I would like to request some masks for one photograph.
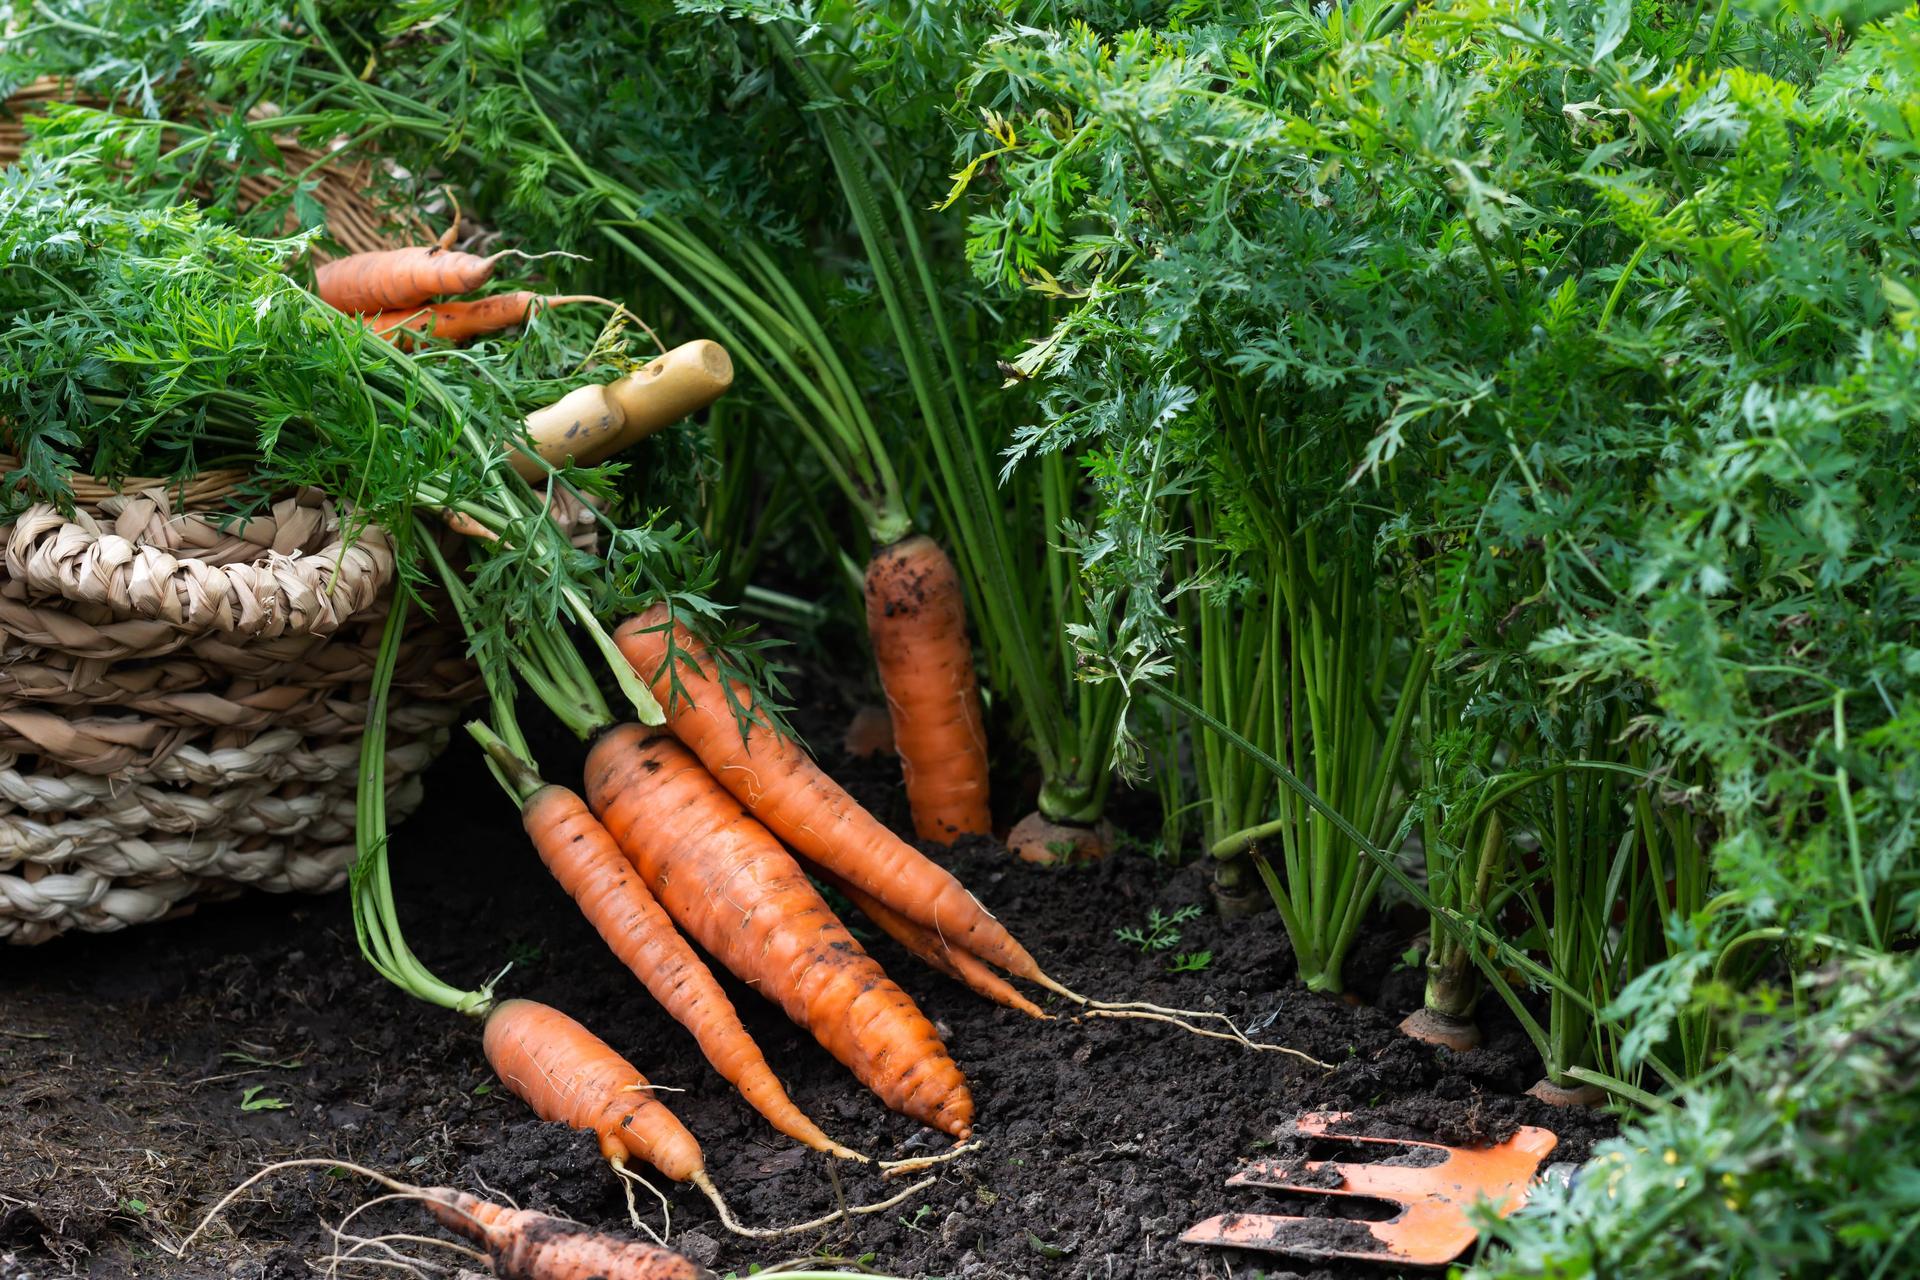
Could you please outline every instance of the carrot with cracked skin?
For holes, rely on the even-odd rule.
[[[991,833],[987,745],[961,583],[951,560],[935,540],[916,534],[875,551],[866,570],[864,587],[869,633],[888,706],[916,833],[923,839],[951,843],[958,835]]]
[[[453,301],[363,314],[360,319],[374,334],[405,346],[415,341],[418,334],[456,343],[501,332],[527,322],[535,309],[590,302],[618,305],[592,295],[544,295],[524,290],[490,295],[478,299]]]
[[[833,1141],[794,1104],[746,1029],[723,989],[676,928],[616,842],[577,794],[563,787],[548,784],[531,793],[522,806],[523,824],[543,862],[614,952],[673,1017],[695,1037],[710,1064],[775,1128],[810,1148],[853,1160],[865,1158]]]
[[[261,1169],[223,1197],[175,1250],[183,1258],[193,1243],[222,1212],[249,1187],[278,1172],[294,1168],[323,1169],[335,1177],[344,1169],[373,1181],[401,1198],[418,1200],[443,1227],[485,1249],[485,1258],[473,1254],[503,1280],[712,1280],[712,1272],[665,1247],[603,1235],[575,1223],[533,1211],[505,1207],[455,1188],[418,1186],[400,1181],[374,1169],[335,1158],[305,1158],[278,1162]]]
[[[627,724],[603,734],[588,756],[586,775],[589,803],[672,917],[734,974],[777,1003],[890,1107],[964,1141],[971,1131],[973,1103],[964,1079],[924,1014],[865,952],[826,905],[792,856],[709,775],[698,759],[673,740]]]
[[[1030,954],[974,898],[956,878],[888,830],[830,778],[790,738],[761,723],[752,725],[745,742],[704,645],[681,624],[672,623],[677,652],[672,681],[666,669],[668,610],[663,603],[622,624],[615,632],[616,644],[665,709],[668,727],[769,830],[810,862],[830,870],[900,914],[1014,976],[1072,995],[1041,970]],[[752,705],[752,691],[735,681],[735,695],[743,705]],[[675,697],[674,681],[686,694]]]
[[[506,1207],[450,1188],[420,1189],[427,1209],[441,1225],[478,1243],[488,1252],[494,1276],[527,1280],[711,1280],[712,1272],[662,1246],[602,1234],[568,1221],[530,1210]]]
[[[971,953],[954,946],[922,926],[900,915],[868,894],[825,869],[809,865],[806,870],[850,900],[864,915],[896,942],[932,968],[990,1000],[1042,1021],[1050,1017]]]

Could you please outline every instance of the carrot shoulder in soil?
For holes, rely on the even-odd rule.
[[[697,754],[709,772],[778,837],[811,862],[828,869],[902,915],[1015,976],[1061,991],[1013,936],[981,906],[956,878],[892,833],[820,769],[796,743],[766,725],[754,724],[745,742],[704,645],[679,623],[672,623],[677,653],[674,676],[687,697],[675,697],[666,671],[668,610],[659,604],[618,627],[614,639],[639,676],[649,682],[675,736]],[[735,681],[735,697],[750,705],[752,691]]]
[[[966,1082],[923,1013],[862,949],[820,897],[790,854],[710,776],[700,762],[673,740],[628,724],[605,733],[589,755],[586,771],[589,802],[668,911],[711,954],[782,1008],[892,1108],[963,1140],[970,1134],[973,1104]]]

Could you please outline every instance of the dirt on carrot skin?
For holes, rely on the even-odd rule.
[[[1223,1187],[1241,1158],[1280,1152],[1286,1123],[1305,1109],[1359,1110],[1421,1137],[1497,1136],[1523,1122],[1562,1133],[1557,1159],[1579,1159],[1613,1124],[1601,1114],[1556,1112],[1520,1095],[1539,1069],[1516,1025],[1489,1010],[1485,1046],[1460,1056],[1400,1037],[1394,1025],[1420,998],[1419,974],[1397,966],[1418,920],[1389,921],[1360,945],[1351,969],[1363,1006],[1309,994],[1293,983],[1290,951],[1272,915],[1225,922],[1208,908],[1204,866],[1168,869],[1135,852],[1059,871],[1015,864],[993,841],[976,838],[941,856],[1059,979],[1086,993],[1228,1012],[1256,1039],[1292,1046],[1335,1065],[1333,1072],[1140,1021],[1036,1021],[987,1003],[912,961],[874,928],[849,920],[885,967],[932,1018],[973,1088],[981,1150],[939,1168],[937,1185],[911,1204],[780,1243],[732,1238],[697,1192],[661,1186],[673,1206],[670,1243],[720,1272],[807,1254],[856,1259],[900,1277],[1138,1277],[1379,1275],[1365,1264],[1315,1264],[1199,1250],[1174,1242],[1187,1226],[1214,1213],[1274,1211],[1275,1198]],[[477,1022],[407,1000],[359,960],[343,894],[317,899],[249,897],[114,937],[72,938],[0,954],[0,1280],[68,1275],[286,1279],[337,1248],[324,1227],[378,1192],[352,1179],[294,1171],[248,1194],[184,1261],[168,1253],[214,1200],[265,1162],[305,1155],[353,1159],[419,1184],[447,1183],[608,1229],[625,1229],[625,1198],[588,1136],[537,1122],[488,1075]],[[462,742],[430,774],[426,808],[394,837],[400,907],[416,951],[443,978],[472,986],[512,959],[499,992],[548,1002],[582,1021],[646,1072],[702,1144],[713,1176],[743,1221],[773,1225],[892,1195],[900,1184],[828,1163],[775,1134],[701,1059],[693,1042],[614,959],[529,850],[513,813]],[[885,1159],[939,1151],[948,1141],[885,1109],[776,1008],[722,976],[745,1021],[799,1104],[838,1140]],[[909,831],[896,765],[829,758],[829,766],[886,821]],[[1191,904],[1177,947],[1146,954],[1114,933]],[[355,1234],[429,1230],[422,1211],[383,1205],[353,1223]],[[580,755],[548,742],[541,759],[555,777],[577,775]],[[1200,972],[1169,973],[1173,955],[1212,953]],[[1295,1197],[1285,1211],[1327,1216],[1318,1197]],[[831,714],[812,740],[832,752]],[[642,1192],[641,1209],[658,1229],[660,1209]]]

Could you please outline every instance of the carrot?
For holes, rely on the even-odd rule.
[[[543,861],[615,953],[677,1021],[694,1035],[708,1061],[776,1129],[813,1149],[852,1159],[864,1158],[831,1140],[792,1102],[710,971],[679,933],[614,840],[577,794],[561,786],[545,786],[531,794],[522,807],[523,823]]]
[[[680,624],[672,623],[677,652],[674,676],[687,696],[675,697],[666,667],[668,611],[663,603],[620,625],[614,638],[636,672],[649,683],[667,715],[667,726],[762,823],[800,855],[838,875],[897,912],[1006,972],[1065,994],[1072,994],[1044,974],[1029,953],[946,871],[893,834],[825,774],[794,741],[764,724],[754,723],[745,742],[703,644]],[[751,691],[736,680],[733,691],[744,706],[752,703]]]
[[[964,1141],[971,1131],[973,1103],[964,1079],[928,1020],[847,932],[778,841],[735,803],[690,753],[670,739],[629,724],[605,733],[589,754],[586,769],[589,802],[673,918],[736,975],[776,1002],[890,1107]]]
[[[972,954],[951,945],[931,931],[898,914],[868,894],[823,868],[808,866],[807,871],[848,898],[865,916],[903,947],[937,971],[957,981],[990,1000],[1043,1021],[1050,1017]]]
[[[429,1212],[445,1227],[480,1244],[488,1253],[494,1276],[520,1280],[710,1280],[712,1272],[659,1245],[607,1236],[535,1211],[504,1207],[451,1188],[420,1189]]]
[[[618,1169],[625,1169],[629,1157],[645,1161],[676,1182],[694,1182],[705,1177],[704,1157],[695,1138],[652,1093],[647,1078],[584,1027],[559,1011],[533,1001],[514,998],[497,1004],[487,1017],[483,1039],[485,1056],[499,1078],[541,1118],[596,1133],[602,1155]]]
[[[602,1235],[575,1223],[532,1211],[505,1207],[450,1187],[423,1187],[405,1183],[373,1169],[338,1159],[304,1158],[275,1163],[262,1168],[221,1199],[177,1248],[181,1257],[212,1221],[248,1188],[277,1172],[292,1168],[326,1169],[333,1176],[344,1170],[366,1177],[401,1197],[421,1201],[441,1226],[485,1248],[487,1256],[471,1255],[503,1280],[709,1280],[711,1272],[664,1247]],[[443,1242],[450,1251],[469,1252],[458,1246]]]
[[[491,280],[497,260],[511,250],[485,257],[458,251],[436,244],[354,254],[321,265],[316,272],[316,293],[325,303],[347,314],[366,314],[417,307],[437,297],[470,293]]]
[[[939,543],[917,534],[875,551],[865,573],[865,593],[869,633],[889,710],[915,828],[920,838],[948,843],[961,834],[988,834],[991,829],[986,738],[960,579]]]
[[[743,1235],[762,1238],[807,1231],[845,1216],[882,1211],[931,1186],[934,1179],[925,1180],[877,1204],[843,1208],[811,1221],[778,1228],[750,1228],[739,1224],[706,1170],[698,1143],[665,1106],[653,1098],[649,1082],[619,1054],[566,1014],[530,1000],[507,1000],[489,1013],[483,1039],[487,1059],[503,1082],[543,1119],[596,1133],[602,1154],[622,1178],[637,1179],[627,1168],[628,1157],[643,1159],[675,1181],[691,1182],[707,1196],[728,1229]]]
[[[364,314],[361,319],[374,333],[404,345],[412,341],[410,333],[428,334],[442,340],[456,342],[496,333],[524,323],[536,308],[606,300],[586,295],[547,296],[524,290],[491,295],[473,300],[456,301]]]

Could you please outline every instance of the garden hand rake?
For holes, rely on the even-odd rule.
[[[1308,1113],[1296,1123],[1297,1134],[1348,1143],[1443,1152],[1445,1159],[1425,1167],[1292,1158],[1254,1161],[1227,1181],[1227,1186],[1255,1186],[1305,1194],[1388,1201],[1402,1210],[1385,1221],[1232,1213],[1218,1215],[1194,1226],[1181,1237],[1183,1243],[1235,1247],[1316,1259],[1344,1258],[1438,1267],[1456,1260],[1477,1237],[1466,1210],[1477,1201],[1488,1200],[1502,1217],[1523,1205],[1545,1160],[1558,1144],[1556,1134],[1541,1128],[1524,1126],[1498,1145],[1474,1149],[1406,1139],[1329,1133],[1348,1113]]]

